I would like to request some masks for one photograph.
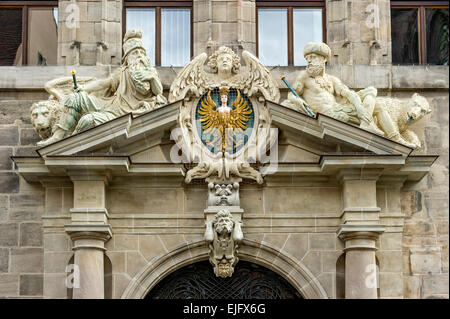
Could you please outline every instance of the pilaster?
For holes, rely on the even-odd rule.
[[[70,210],[71,214],[71,224],[65,226],[66,233],[70,236],[73,242],[74,260],[75,267],[78,267],[79,281],[79,286],[73,288],[73,299],[104,299],[104,260],[105,242],[109,240],[112,236],[111,228],[108,222],[108,215],[106,207],[105,190],[108,180],[108,175],[104,173],[96,173],[87,171],[72,171],[68,172],[71,179],[74,185],[74,207]]]
[[[122,45],[122,0],[60,0],[58,8],[58,65],[118,65],[121,63]]]
[[[374,65],[391,63],[390,10],[390,0],[326,0],[327,22],[327,43],[330,47],[333,54],[330,60],[331,64],[357,65],[364,64]]]
[[[386,230],[379,222],[380,218],[379,216],[381,208],[377,207],[376,186],[377,181],[383,169],[371,168],[355,168],[353,169],[343,169],[338,173],[338,177],[342,183],[343,211],[341,217],[341,224],[338,231],[338,237],[345,242],[345,299],[375,299],[378,297],[377,292],[377,284],[378,273],[375,254],[377,237]]]
[[[194,37],[194,56],[204,52],[210,54],[223,45],[229,46],[236,52],[240,54],[244,49],[254,53],[256,52],[256,24],[255,1],[247,0],[208,1],[204,0],[193,0],[193,30],[196,37]]]

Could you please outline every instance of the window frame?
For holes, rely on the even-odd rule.
[[[127,8],[142,8],[155,9],[155,57],[154,66],[161,66],[161,9],[190,9],[190,55],[189,60],[193,59],[193,1],[178,0],[168,1],[142,0],[124,0],[123,4],[122,21],[122,39],[126,32],[126,12]]]
[[[58,8],[58,0],[31,1],[6,1],[2,0],[4,1],[0,1],[0,9],[22,9],[22,64],[19,66],[28,66],[28,31],[29,9],[30,7],[35,8]]]
[[[256,15],[256,54],[259,58],[259,49],[258,10],[261,9],[287,9],[287,44],[288,62],[287,66],[294,66],[294,41],[293,18],[293,9],[322,9],[322,42],[326,43],[327,34],[326,33],[326,1],[322,0],[296,1],[279,1],[257,0],[255,5]]]
[[[417,9],[418,17],[418,44],[419,65],[428,65],[427,56],[427,50],[426,27],[426,18],[425,9],[449,9],[449,1],[391,1],[390,4],[391,4],[390,9]],[[391,21],[391,29],[392,27],[392,19]]]

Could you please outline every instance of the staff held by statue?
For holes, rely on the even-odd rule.
[[[73,85],[74,91],[78,89],[76,78],[76,71],[73,69],[71,72],[73,80]]]
[[[281,75],[280,79],[283,81],[295,97],[299,98],[302,102],[304,107],[307,112],[311,117],[315,117],[315,115],[308,105],[307,104],[297,93],[292,87],[287,80],[285,76]]]

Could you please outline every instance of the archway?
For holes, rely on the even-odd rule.
[[[211,264],[207,261],[202,261],[186,266],[175,271],[158,283],[147,295],[144,299],[302,299],[302,296],[283,278],[274,272],[266,268],[250,262],[243,261],[239,261],[236,266],[232,277],[226,278],[220,278],[215,276]]]
[[[328,298],[324,289],[320,283],[306,266],[294,258],[282,252],[277,248],[260,242],[244,239],[240,246],[239,253],[240,262],[247,261],[269,269],[285,279],[304,299],[324,299]],[[138,274],[134,277],[122,295],[121,299],[143,299],[160,282],[169,275],[182,267],[202,261],[208,260],[209,256],[209,251],[205,241],[200,241],[193,243],[186,243],[163,255],[153,262],[149,264]]]

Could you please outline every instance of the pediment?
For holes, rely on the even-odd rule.
[[[124,154],[130,157],[133,162],[170,162],[170,150],[174,143],[170,136],[171,129],[177,126],[178,116],[181,100],[139,116],[126,115],[44,147],[37,150],[40,156],[102,154]],[[384,155],[389,154],[400,154],[406,157],[411,153],[412,149],[403,145],[354,126],[321,114],[314,118],[281,105],[268,101],[267,105],[271,116],[272,127],[279,130],[278,146],[279,158],[280,162],[316,162],[321,155],[333,153],[364,153]]]
[[[296,152],[302,149],[302,153],[312,158],[331,153],[339,154],[358,153],[363,153],[383,155],[397,155],[408,156],[413,150],[405,145],[398,143],[360,128],[354,125],[346,123],[319,113],[313,118],[305,114],[273,102],[267,102],[271,116],[272,126],[280,129],[279,144],[281,146],[285,145]],[[286,158],[291,158],[293,154],[285,154]]]
[[[170,140],[170,130],[177,125],[177,119],[181,101],[177,101],[135,117],[130,113],[95,127],[63,139],[53,144],[44,147],[37,150],[38,154],[43,157],[50,156],[61,156],[97,154],[119,154],[142,160],[146,158],[160,160],[164,158],[164,154],[169,144],[174,144]]]
[[[22,175],[29,181],[42,181],[44,176],[67,176],[71,170],[90,169],[108,171],[112,171],[116,174],[122,174],[184,177],[186,170],[185,164],[172,162],[170,157],[175,141],[171,140],[171,131],[178,126],[179,111],[183,101],[177,101],[139,116],[126,115],[44,147],[37,150],[39,157],[28,158],[22,157],[12,157]],[[390,165],[391,169],[413,180],[420,180],[428,171],[437,156],[411,156],[412,149],[344,122],[319,114],[315,118],[267,100],[267,105],[271,118],[271,128],[278,128],[278,166],[277,175],[296,174],[334,174],[334,170],[344,167],[386,167]]]

